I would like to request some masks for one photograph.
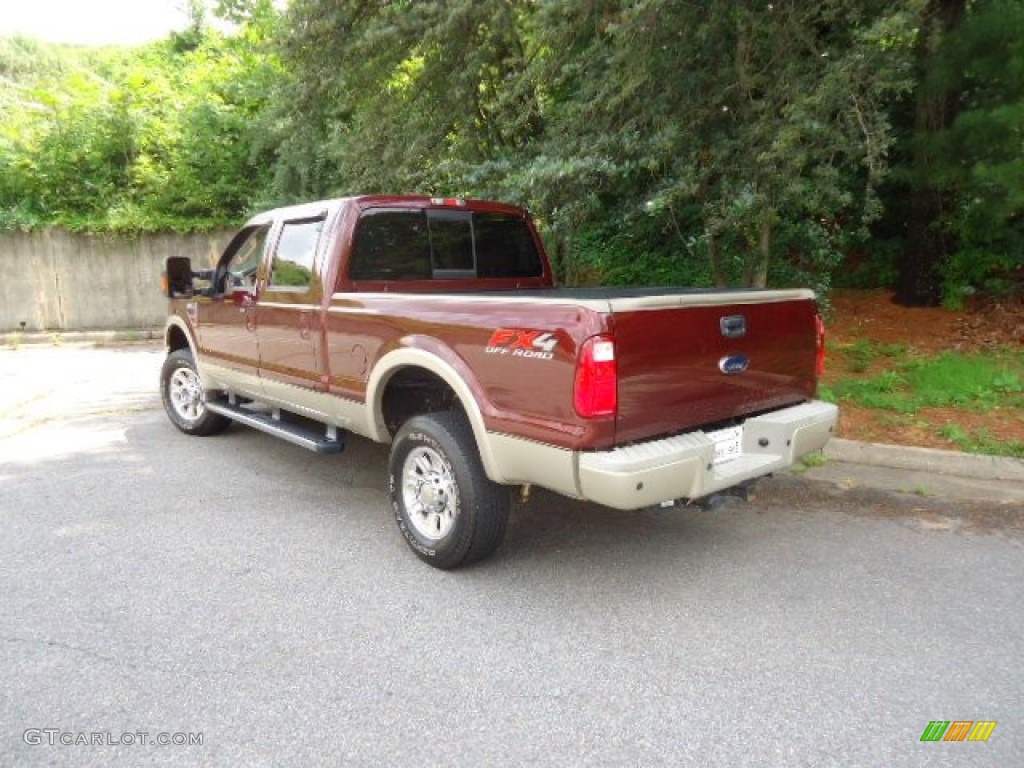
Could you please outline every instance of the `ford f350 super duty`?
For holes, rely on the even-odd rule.
[[[836,406],[814,399],[824,355],[824,330],[813,293],[807,290],[717,291],[671,288],[557,288],[536,228],[524,210],[507,204],[446,198],[361,196],[277,209],[251,218],[210,268],[195,269],[187,257],[168,258],[163,289],[171,301],[160,390],[169,419],[180,431],[211,436],[237,421],[321,453],[342,451],[346,432],[390,445],[390,494],[398,526],[414,553],[435,567],[452,568],[486,557],[503,538],[510,505],[508,486],[541,486],[563,495],[626,510],[683,500],[700,500],[791,465],[803,455],[821,450],[836,427]]]

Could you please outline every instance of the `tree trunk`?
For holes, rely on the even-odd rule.
[[[935,136],[952,126],[959,109],[960,96],[959,84],[942,83],[937,86],[929,82],[929,77],[938,62],[939,47],[943,39],[960,25],[966,13],[966,0],[929,0],[924,12],[917,45],[917,90],[910,207],[903,252],[897,282],[896,301],[907,306],[936,306],[942,301],[942,268],[952,249],[951,239],[943,230],[944,219],[955,203],[954,194],[930,177],[936,151]]]
[[[748,257],[744,269],[743,283],[746,288],[762,289],[767,286],[767,275],[770,258],[772,238],[772,222],[767,216],[759,223],[758,236],[758,243],[756,252]]]
[[[728,285],[728,280],[721,264],[718,243],[718,238],[716,234],[710,230],[707,230],[709,256],[712,274],[716,288],[726,288]]]

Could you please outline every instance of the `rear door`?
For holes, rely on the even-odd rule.
[[[326,217],[325,213],[314,216],[282,221],[271,256],[267,280],[258,300],[260,369],[264,393],[288,399],[296,386],[306,389],[322,389],[320,362],[322,336],[320,305],[322,293],[316,274],[316,257]]]
[[[616,443],[629,442],[741,418],[763,411],[801,402],[813,396],[816,388],[817,306],[810,291],[771,291],[765,292],[690,294],[611,301],[619,380]]]

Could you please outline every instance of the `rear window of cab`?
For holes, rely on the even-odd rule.
[[[507,214],[482,212],[388,208],[367,210],[362,213],[356,227],[348,277],[353,281],[458,279],[471,278],[536,278],[542,276],[543,266],[531,229],[523,219]]]

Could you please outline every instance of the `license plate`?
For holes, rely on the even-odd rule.
[[[742,453],[742,438],[743,430],[741,426],[737,426],[706,433],[706,436],[713,442],[715,450],[713,464],[721,464],[739,458]]]

